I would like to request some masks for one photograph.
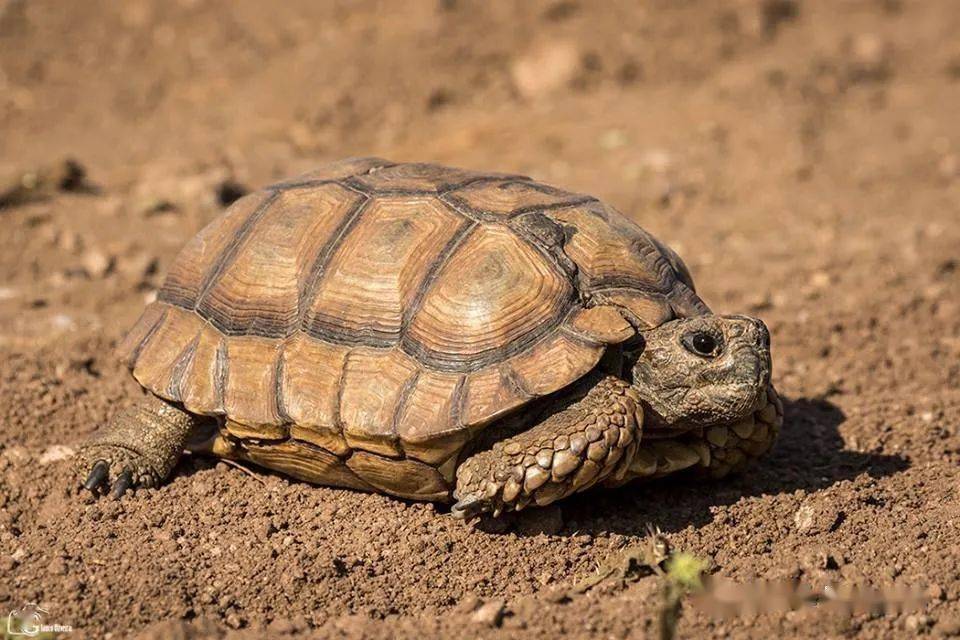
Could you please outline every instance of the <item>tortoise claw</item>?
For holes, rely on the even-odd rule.
[[[96,490],[104,484],[108,477],[109,473],[109,466],[107,462],[103,460],[98,460],[93,466],[86,480],[83,484],[84,488],[92,492],[96,492]]]
[[[110,493],[111,498],[118,499],[133,485],[133,478],[132,473],[129,469],[125,469],[118,477],[114,484]]]
[[[469,520],[485,511],[485,506],[483,501],[475,497],[465,497],[454,504],[451,508],[451,515],[458,519]]]
[[[115,499],[119,498],[134,485],[133,472],[129,469],[125,469],[119,475],[113,483],[111,488],[109,484],[110,467],[108,462],[104,460],[98,460],[93,466],[87,478],[83,484],[83,488],[96,494],[102,489],[110,488],[110,496]]]
[[[89,473],[81,486],[98,497],[109,495],[115,499],[122,496],[132,489],[156,486],[159,481],[158,475],[149,465],[149,460],[142,454],[124,446],[93,443],[80,452],[77,463],[79,472],[83,473],[89,468]]]

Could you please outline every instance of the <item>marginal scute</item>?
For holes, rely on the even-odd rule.
[[[350,454],[351,450],[345,439],[336,427],[324,427],[309,425],[305,426],[294,423],[288,426],[290,436],[297,440],[303,441],[324,449],[336,455],[341,458],[345,458]]]
[[[521,405],[529,399],[505,377],[502,365],[495,364],[468,375],[465,383],[464,402],[461,411],[461,420],[465,426],[478,426],[486,424]]]
[[[261,335],[271,337],[284,337],[297,329],[301,292],[312,286],[314,260],[345,216],[364,201],[363,196],[334,184],[300,192],[285,192],[278,194],[249,230],[245,238],[219,276],[198,304],[198,311],[226,333],[234,335]]]
[[[458,423],[456,413],[460,409],[456,405],[458,389],[465,381],[464,374],[439,372],[426,370],[420,372],[403,403],[402,409],[397,416],[396,429],[407,455],[431,464],[438,464],[455,453],[469,439],[469,432]]]
[[[176,308],[169,308],[162,321],[146,340],[141,349],[133,370],[133,375],[141,385],[159,395],[173,401],[179,401],[179,380],[175,377],[182,375],[183,367],[175,366],[182,355],[189,355],[192,359],[192,354],[184,354],[192,346],[204,321],[192,312]],[[172,388],[176,393],[171,393]]]
[[[226,415],[235,422],[252,427],[275,425],[280,423],[276,391],[276,376],[280,345],[277,341],[253,336],[233,336],[226,339],[227,364],[224,379],[224,407]]]
[[[352,228],[333,254],[322,278],[316,284],[306,319],[307,331],[317,336],[345,334],[358,340],[368,337],[391,344],[398,341],[405,310],[411,306],[414,297],[432,265],[466,222],[433,197],[421,196],[376,197],[369,202],[356,226]]]
[[[169,307],[167,304],[155,301],[147,306],[135,324],[117,346],[116,351],[118,359],[129,368],[133,368],[145,344],[159,328]]]
[[[560,206],[584,200],[585,196],[568,192],[525,179],[516,178],[494,182],[486,181],[475,182],[444,195],[443,199],[459,210],[472,214],[495,219],[508,217],[519,212]]]
[[[283,417],[293,425],[291,429],[293,437],[313,443],[339,455],[345,455],[349,449],[337,426],[338,420],[338,400],[341,374],[349,348],[316,340],[304,334],[298,334],[286,343],[283,348],[280,386]]]
[[[389,457],[398,457],[402,455],[394,425],[394,417],[418,369],[416,363],[407,355],[395,348],[386,350],[361,347],[350,352],[345,363],[340,393],[340,419],[344,435],[349,446],[354,449],[361,449]]]
[[[614,306],[601,305],[585,309],[581,309],[572,314],[568,321],[567,326],[576,334],[587,338],[596,344],[618,344],[634,336],[636,332],[632,326]]]
[[[199,331],[198,334],[188,343],[183,347],[180,353],[172,364],[167,382],[167,392],[172,400],[178,402],[182,401],[180,388],[184,371],[192,364],[200,336]]]
[[[198,414],[213,415],[224,412],[222,390],[218,383],[218,353],[225,348],[224,337],[217,330],[207,323],[202,323],[192,360],[184,371],[179,383],[180,401],[187,410]]]
[[[280,441],[287,439],[290,435],[290,431],[285,425],[265,423],[253,426],[227,419],[224,423],[224,429],[233,437],[243,439],[270,440]]]
[[[595,367],[604,353],[604,345],[597,344],[591,345],[576,341],[557,331],[525,353],[511,359],[508,364],[515,373],[523,390],[532,396],[537,397],[549,394],[579,379]]]
[[[572,300],[573,292],[570,282],[532,248],[507,229],[499,226],[478,226],[463,242],[441,271],[436,281],[426,293],[421,306],[408,328],[407,336],[420,345],[433,357],[456,363],[492,354],[490,361],[502,361],[499,350],[523,338],[548,330],[559,321]]]
[[[634,289],[624,288],[606,290],[596,294],[595,298],[607,305],[616,307],[631,315],[640,326],[646,328],[655,328],[676,317],[672,306],[666,298],[657,294],[651,294]]]
[[[678,281],[674,286],[672,290],[667,297],[671,307],[677,317],[693,317],[712,313],[709,308],[703,300],[684,282]]]

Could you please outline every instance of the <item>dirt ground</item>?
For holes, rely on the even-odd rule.
[[[661,579],[628,575],[579,594],[572,588],[644,541],[647,524],[659,527],[673,547],[709,560],[713,574],[741,582],[788,579],[808,585],[898,585],[917,589],[925,601],[902,611],[844,614],[819,607],[718,619],[688,604],[679,625],[679,637],[944,637],[960,635],[960,116],[960,8],[954,0],[526,1],[339,2],[228,0],[0,0],[0,394],[0,615],[32,601],[46,609],[45,623],[73,626],[70,638],[455,637],[655,638]],[[586,495],[496,526],[464,526],[439,507],[308,485],[189,457],[165,486],[112,501],[93,501],[78,491],[71,457],[78,443],[138,395],[138,387],[112,356],[113,347],[152,296],[180,246],[240,192],[339,157],[367,154],[521,173],[605,199],[676,249],[690,266],[702,295],[717,311],[759,314],[773,331],[775,383],[786,398],[786,425],[773,453],[739,477],[717,483],[672,480]],[[53,173],[65,157],[75,159],[87,175]]]

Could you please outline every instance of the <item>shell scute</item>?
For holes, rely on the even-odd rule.
[[[143,348],[147,343],[153,332],[158,331],[170,306],[156,301],[148,305],[137,320],[118,345],[116,349],[116,354],[119,360],[128,367],[132,369],[135,365]]]
[[[465,380],[465,374],[425,370],[420,372],[404,401],[396,423],[397,434],[403,443],[405,454],[432,464],[438,464],[452,455],[467,441],[469,434],[459,423],[460,400]]]
[[[446,365],[455,369],[462,363],[503,361],[505,348],[517,350],[524,340],[541,336],[559,323],[573,301],[574,291],[570,282],[541,255],[504,226],[477,226],[447,263],[425,295],[407,330],[405,338],[419,346],[418,359],[442,369]]]
[[[416,196],[374,197],[366,207],[360,220],[339,245],[316,284],[304,319],[306,331],[318,338],[343,335],[359,343],[368,338],[386,346],[398,342],[405,313],[431,267],[467,223],[433,197]]]
[[[281,424],[277,389],[278,365],[281,345],[274,340],[257,336],[231,336],[226,338],[226,352],[227,364],[224,376],[224,388],[223,397],[225,414],[233,421],[251,427],[263,427]]]
[[[230,252],[244,234],[245,229],[273,196],[272,192],[260,191],[248,195],[238,200],[221,215],[208,224],[186,244],[170,267],[163,285],[158,294],[158,299],[185,308],[193,308],[208,282],[207,278],[215,274],[221,262]]]
[[[141,385],[157,392],[174,401],[180,401],[180,380],[185,369],[193,358],[197,344],[196,340],[203,322],[196,314],[175,308],[169,308],[156,329],[146,339],[139,351],[134,367],[134,376]]]
[[[196,344],[191,362],[186,368],[179,380],[179,390],[180,400],[187,410],[198,414],[213,415],[224,412],[222,375],[226,369],[226,338],[208,323],[203,323],[196,339]]]
[[[477,181],[450,191],[442,195],[442,199],[456,209],[472,217],[487,218],[496,220],[512,217],[527,211],[539,211],[585,201],[592,199],[586,196],[565,191],[524,178],[518,177],[489,181]]]
[[[481,426],[519,407],[530,399],[510,378],[510,372],[505,370],[499,362],[469,374],[466,378],[463,405],[461,409],[461,420],[464,425]]]
[[[241,450],[241,456],[262,466],[280,471],[300,480],[321,484],[331,484],[366,491],[373,491],[377,489],[359,477],[344,461],[334,454],[305,442],[289,440],[283,442],[269,443],[245,442]]]
[[[555,332],[528,351],[511,359],[508,364],[517,376],[519,386],[530,396],[537,397],[552,393],[555,389],[556,380],[577,380],[589,372],[597,364],[605,349],[605,345],[584,343],[570,338],[562,332]],[[550,362],[549,366],[543,365]]]
[[[445,500],[449,495],[449,481],[434,467],[412,459],[390,460],[365,451],[357,451],[346,462],[349,469],[365,482],[381,491],[409,499],[420,500]]]
[[[282,411],[286,420],[292,424],[291,433],[293,437],[321,446],[339,455],[347,454],[348,448],[338,426],[340,380],[349,348],[316,340],[302,333],[295,336],[285,344],[283,349],[280,386]]]
[[[418,370],[416,362],[398,349],[377,349],[358,347],[350,352],[345,363],[340,388],[339,418],[345,439],[352,449],[361,449],[389,457],[401,457],[402,453],[396,431],[395,418]]]
[[[666,295],[672,289],[677,277],[667,259],[640,228],[626,220],[622,215],[597,200],[583,205],[550,212],[550,217],[570,227],[572,231],[564,246],[564,250],[578,265],[584,287],[590,291],[613,287],[630,287]]]
[[[316,259],[340,225],[366,200],[363,196],[338,185],[326,185],[316,189],[276,193],[249,228],[232,254],[224,258],[223,267],[202,294],[196,305],[198,311],[227,335],[261,335],[267,337],[285,337],[297,329],[301,299],[316,277]]]
[[[594,307],[578,310],[570,316],[565,327],[576,335],[581,336],[587,340],[596,344],[619,344],[635,335],[635,330],[616,307],[605,305],[600,305]]]

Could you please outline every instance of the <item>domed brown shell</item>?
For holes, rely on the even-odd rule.
[[[229,433],[258,442],[293,442],[316,448],[317,460],[349,458],[348,464],[362,479],[349,486],[382,486],[382,465],[363,463],[372,455],[442,467],[480,427],[527,402],[569,385],[595,367],[607,346],[631,337],[635,327],[654,326],[672,318],[706,312],[679,258],[611,208],[590,197],[562,191],[519,176],[480,173],[426,164],[396,164],[373,157],[340,162],[243,197],[194,237],[173,263],[156,302],[149,305],[120,348],[136,379],[148,390],[195,413],[224,417]]]

